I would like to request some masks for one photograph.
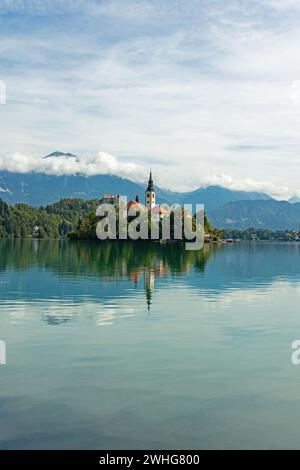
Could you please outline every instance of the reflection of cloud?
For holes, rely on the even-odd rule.
[[[1,308],[10,314],[11,323],[22,323],[34,317],[38,317],[42,314],[42,319],[52,325],[64,323],[76,318],[82,318],[91,319],[94,324],[98,326],[104,326],[113,325],[117,319],[130,317],[136,313],[135,309],[126,305],[125,301],[120,300],[114,306],[102,304],[91,301],[84,301],[81,303],[72,303],[67,300],[51,300],[47,299],[44,301],[26,302],[18,301],[1,301]]]
[[[210,301],[210,305],[212,310],[225,309],[230,309],[235,304],[242,305],[240,306],[257,304],[263,300],[264,304],[266,304],[268,300],[274,300],[274,292],[279,293],[282,297],[285,293],[287,296],[291,289],[298,291],[300,290],[300,282],[292,282],[280,280],[274,280],[269,285],[264,283],[256,285],[254,289],[242,287],[240,288],[234,288],[230,287],[226,290],[220,291],[211,290],[200,293],[205,297],[207,296]]]

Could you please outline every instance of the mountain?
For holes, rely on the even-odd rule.
[[[300,203],[291,204],[287,201],[265,200],[255,200],[253,201],[239,201],[229,202],[220,207],[209,212],[209,218],[211,223],[218,228],[236,228],[245,229],[250,227],[257,228],[266,228],[272,230],[300,230]]]
[[[300,203],[300,197],[296,196],[294,196],[290,198],[288,202],[292,204],[296,203]]]
[[[290,202],[284,201],[276,201],[264,193],[235,191],[217,186],[212,186],[204,188],[200,188],[195,191],[182,193],[166,190],[155,186],[158,203],[204,204],[210,222],[217,228],[267,228],[273,230],[300,229],[300,204],[294,197]],[[65,198],[98,199],[105,193],[125,195],[130,199],[139,194],[143,201],[145,184],[136,183],[125,178],[107,174],[86,177],[82,175],[64,176],[58,176],[41,173],[28,173],[24,174],[5,171],[0,171],[0,198],[9,203],[25,203],[35,206],[48,205]],[[65,153],[56,151],[43,158],[80,158],[70,153]]]
[[[272,198],[265,193],[236,191],[221,187],[217,186],[210,186],[206,188],[201,188],[195,191],[187,193],[183,196],[182,202],[186,204],[191,203],[200,203],[205,205],[205,208],[208,213],[217,208],[229,202],[237,201],[242,200],[272,200]]]
[[[145,189],[145,184],[141,184],[133,182],[127,179],[112,175],[99,175],[86,177],[81,175],[58,176],[39,173],[12,173],[5,171],[0,171],[0,197],[8,203],[27,203],[34,206],[49,204],[63,198],[71,198],[94,199],[100,198],[103,193],[126,195],[130,198],[134,198],[138,193],[143,201]],[[196,191],[183,193],[169,191],[155,186],[157,199],[157,203],[204,204],[207,211],[215,209],[230,201],[242,200],[265,199],[272,199],[264,193],[258,193],[234,191],[216,186],[205,188],[201,188]]]
[[[0,198],[9,203],[26,203],[35,206],[50,204],[62,198],[71,198],[94,199],[100,198],[103,193],[107,193],[125,195],[129,198],[134,198],[138,193],[143,201],[145,184],[139,184],[128,179],[108,174],[104,175],[88,176],[78,175],[68,176],[64,175],[58,176],[42,173],[14,173],[6,171],[0,171]],[[261,199],[271,199],[265,193],[258,193],[235,191],[216,186],[201,188],[195,191],[182,193],[165,190],[155,185],[157,199],[158,203],[178,204],[190,203],[204,204],[207,211],[213,210],[230,201]],[[81,158],[71,153],[56,151],[42,158],[49,159],[61,158],[77,160]]]
[[[62,157],[67,158],[79,158],[79,157],[75,155],[70,153],[66,153],[58,151],[56,151],[52,153],[42,158],[45,158],[43,159],[54,158]]]
[[[99,199],[103,193],[108,192],[114,194],[128,195],[132,199],[136,194],[144,192],[144,187],[127,179],[120,178],[112,175],[101,175],[86,177],[81,175],[67,176],[57,176],[38,173],[28,173],[24,174],[5,172],[0,172],[0,197],[8,203],[26,203],[35,206],[50,204],[64,198]]]

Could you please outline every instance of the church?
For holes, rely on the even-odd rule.
[[[145,191],[145,204],[143,205],[140,201],[138,194],[135,199],[128,202],[127,209],[133,206],[141,212],[147,212],[151,211],[153,221],[157,222],[165,217],[169,212],[165,209],[156,204],[156,196],[153,179],[152,174],[152,170],[150,170],[150,174],[147,187]]]
[[[136,196],[135,200],[130,200],[127,204],[127,210],[133,207],[140,212],[151,212],[153,221],[158,222],[170,213],[168,210],[156,204],[156,196],[152,174],[152,170],[150,170],[150,174],[146,190],[145,191],[145,198],[144,205],[140,202],[139,195]],[[104,203],[116,205],[120,203],[123,198],[119,195],[112,195],[105,193],[101,199],[101,203]]]
[[[147,188],[145,194],[145,206],[148,211],[153,209],[156,205],[156,198],[154,186],[152,176],[152,170],[150,170],[150,175]]]

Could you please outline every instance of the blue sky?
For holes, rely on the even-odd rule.
[[[156,179],[162,186],[179,189],[191,189],[203,184],[219,184],[236,189],[261,190],[283,198],[300,191],[298,166],[300,151],[300,66],[299,55],[300,33],[300,0],[213,1],[175,0],[0,0],[0,80],[5,81],[7,90],[7,103],[0,106],[0,166],[21,171],[39,170],[40,157],[55,150],[69,151],[88,158],[82,167],[85,172],[89,161],[102,172],[109,171],[139,179],[147,176],[149,166],[153,167]],[[63,171],[63,164],[52,171]],[[72,171],[69,161],[67,171]]]

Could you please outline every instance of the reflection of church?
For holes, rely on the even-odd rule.
[[[149,313],[152,304],[152,300],[155,287],[155,277],[162,277],[166,275],[168,271],[168,267],[164,264],[162,260],[154,259],[150,266],[146,266],[134,270],[127,274],[128,278],[134,283],[135,287],[137,287],[139,281],[143,279],[145,296],[148,309]]]
[[[155,273],[153,269],[150,269],[144,272],[144,287],[146,295],[146,300],[148,308],[149,313],[150,311],[151,305],[152,295],[154,291],[155,283]]]
[[[156,276],[160,278],[166,275],[168,271],[168,267],[164,264],[162,260],[155,260],[152,266],[148,268],[145,268],[144,273],[144,288],[146,296],[146,300],[149,313],[152,303],[152,299],[155,287],[155,278]]]

